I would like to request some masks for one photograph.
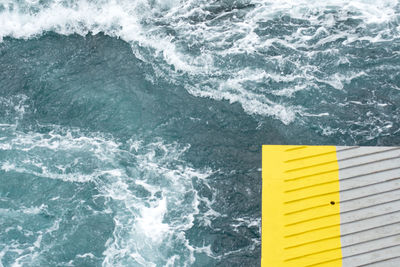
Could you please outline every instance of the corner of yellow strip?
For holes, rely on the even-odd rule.
[[[339,176],[335,146],[296,146],[264,145],[262,149],[262,254],[261,267],[302,266],[306,267],[317,266],[342,266],[342,258],[340,238]]]

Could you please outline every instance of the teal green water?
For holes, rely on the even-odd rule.
[[[319,5],[307,0],[292,4],[275,1],[166,1],[0,1],[0,182],[0,266],[257,266],[261,260],[261,144],[400,145],[400,37],[400,7],[397,1],[328,1]]]

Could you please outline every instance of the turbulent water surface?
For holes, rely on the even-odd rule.
[[[400,145],[400,3],[390,0],[265,1],[261,0],[222,1],[196,0],[0,0],[0,266],[257,266],[261,259],[261,144]]]

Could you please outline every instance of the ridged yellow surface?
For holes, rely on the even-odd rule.
[[[262,151],[262,258],[261,262],[262,267],[301,266],[342,266],[342,260],[340,233],[339,176],[335,146],[286,146],[264,145]]]

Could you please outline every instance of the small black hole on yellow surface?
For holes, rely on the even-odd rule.
[[[335,205],[335,201],[331,201],[330,203],[331,205]]]

